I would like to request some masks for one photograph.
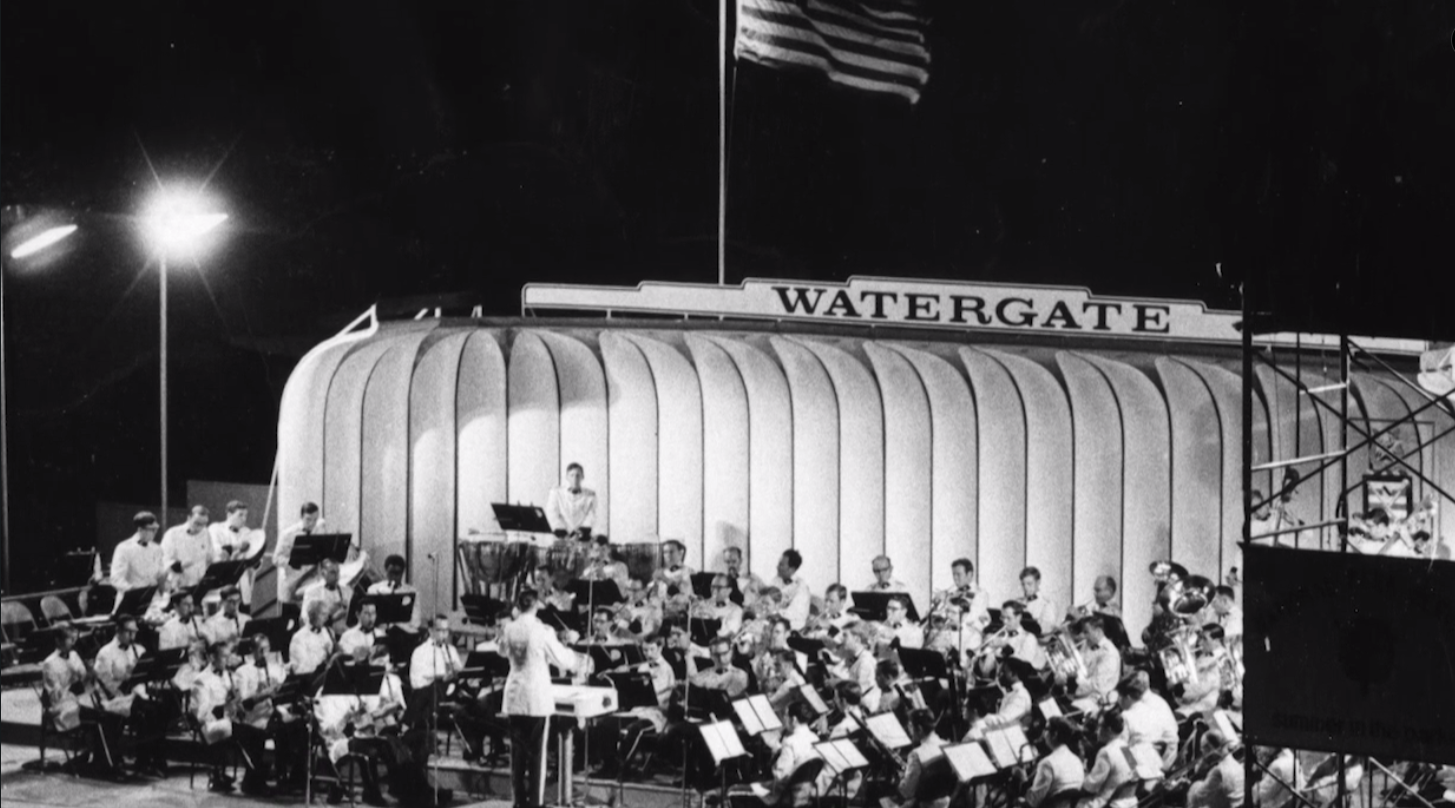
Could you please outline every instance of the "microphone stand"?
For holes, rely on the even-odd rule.
[[[693,662],[691,623],[694,606],[695,593],[689,586],[687,609],[687,632],[688,646],[684,653],[684,688],[683,707],[684,723],[691,723],[689,714],[690,708],[691,679],[694,673]],[[681,803],[684,808],[688,808],[689,750],[690,746],[690,739],[684,739],[682,753],[682,778]]]

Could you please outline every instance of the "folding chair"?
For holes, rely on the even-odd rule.
[[[74,619],[71,609],[58,595],[47,595],[40,600],[39,607],[48,625],[56,625],[62,622],[68,622]]]

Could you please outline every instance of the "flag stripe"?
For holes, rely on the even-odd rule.
[[[923,48],[899,43],[891,43],[866,37],[858,32],[834,25],[818,24],[810,27],[801,25],[798,19],[773,12],[753,11],[746,12],[744,20],[755,19],[773,25],[781,26],[785,30],[775,31],[752,25],[755,30],[770,32],[815,44],[821,42],[832,49],[849,54],[861,54],[872,59],[894,62],[923,69],[928,67],[928,55]]]
[[[929,77],[930,54],[924,40],[927,20],[919,11],[919,0],[739,0],[738,31],[735,46],[735,55],[769,67],[807,67],[823,73],[834,82],[870,91],[893,93],[915,103]]]
[[[827,47],[818,39],[790,35],[779,29],[764,29],[748,23],[742,35],[756,42],[774,47],[780,47],[822,58],[829,64],[848,73],[890,81],[919,89],[929,77],[926,69],[911,65],[888,65],[885,60],[846,50]]]
[[[825,73],[835,82],[870,90],[898,94],[914,102],[919,98],[919,84],[911,79],[892,73],[887,73],[837,61],[826,50],[795,40],[780,40],[753,32],[739,32],[753,35],[749,37],[739,36],[737,56],[771,67],[793,65],[811,67]]]

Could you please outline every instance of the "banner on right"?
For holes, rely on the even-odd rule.
[[[1253,744],[1371,755],[1386,759],[1455,763],[1455,564],[1254,546],[1245,548],[1244,729]]]

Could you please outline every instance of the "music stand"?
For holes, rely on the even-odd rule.
[[[912,741],[895,714],[890,712],[868,716],[863,723],[865,728],[883,747],[893,750],[910,746]]]
[[[467,655],[459,674],[461,678],[473,679],[478,678],[503,678],[509,674],[509,662],[499,653],[488,651],[470,651]]]
[[[90,582],[95,570],[96,551],[74,551],[63,554],[56,561],[50,581],[50,588],[55,589],[83,588]]]
[[[624,650],[633,646],[622,643],[579,643],[569,646],[573,651],[590,656],[593,664],[593,670],[603,673],[610,670],[631,664]]]
[[[550,604],[538,610],[538,618],[544,623],[556,629],[574,631],[580,633],[582,621],[578,614],[560,610]]]
[[[960,783],[967,784],[989,778],[997,773],[997,768],[988,756],[980,742],[972,741],[942,747],[943,752]]]
[[[294,569],[300,569],[306,566],[317,565],[327,558],[342,564],[346,559],[352,540],[352,534],[346,533],[303,534],[296,537],[293,548],[290,553],[288,565]]]
[[[683,704],[684,714],[690,718],[695,716],[700,719],[726,718],[734,714],[726,691],[712,688],[694,686],[689,688]]]
[[[123,682],[119,689],[120,693],[130,692],[138,685],[172,679],[185,661],[188,648],[178,648],[145,655],[140,657],[128,678]]]
[[[888,601],[892,598],[903,598],[908,602],[907,615],[907,620],[911,622],[918,622],[919,616],[912,597],[908,593],[894,592],[863,591],[850,593],[854,606],[848,610],[865,620],[883,622],[886,618]]]
[[[407,623],[412,619],[414,607],[418,597],[417,593],[410,592],[406,593],[390,593],[368,594],[358,600],[359,608],[368,603],[375,603],[377,618],[376,623],[382,625],[401,623]]]
[[[697,645],[705,647],[709,645],[721,629],[722,621],[717,619],[689,617],[689,635],[692,642]]]
[[[383,637],[376,640],[375,645],[384,645],[388,650],[391,665],[408,665],[413,652],[422,641],[427,641],[421,636],[424,632],[416,633],[392,627],[386,630]]]
[[[483,625],[493,625],[496,621],[497,616],[508,604],[504,601],[489,597],[488,595],[467,593],[460,596],[460,602],[467,622]]]
[[[113,609],[113,614],[139,616],[145,613],[147,607],[154,597],[158,587],[154,585],[127,590],[123,593],[119,601]]]
[[[617,692],[618,710],[624,711],[640,707],[657,707],[659,703],[650,673],[642,671],[614,671],[601,674]]]
[[[713,581],[719,573],[709,572],[698,572],[692,574],[690,577],[693,593],[698,599],[709,600],[712,596],[712,585]],[[733,587],[736,588],[735,582]]]
[[[603,579],[601,580],[576,580],[571,583],[570,590],[575,596],[575,604],[584,605],[593,610],[597,608],[613,606],[625,601],[615,580]]]
[[[805,684],[798,687],[797,692],[804,702],[809,704],[818,717],[829,713],[829,708],[824,700],[813,686]]]
[[[746,733],[751,737],[759,736],[766,732],[783,729],[783,724],[774,711],[766,696],[759,693],[730,702]]]
[[[502,530],[507,531],[543,534],[550,534],[554,532],[543,510],[537,506],[513,505],[502,503],[492,503],[491,507],[497,521]]]
[[[194,596],[197,600],[200,608],[201,600],[213,591],[229,586],[235,586],[244,574],[254,563],[252,559],[240,559],[213,563],[208,566],[202,578],[194,589]]]
[[[726,794],[728,783],[728,762],[749,755],[730,720],[699,724],[697,729],[712,759],[713,765],[720,777],[720,804],[727,805]],[[734,768],[734,784],[741,781],[740,773]]]
[[[291,637],[296,628],[296,622],[293,618],[285,616],[266,618],[255,618],[248,621],[242,628],[241,636],[245,638],[260,634],[266,635],[270,641],[270,648],[281,652],[288,647],[291,641]]]
[[[928,649],[913,649],[901,647],[898,651],[901,667],[911,680],[932,679],[937,680],[948,679],[950,675],[945,658],[941,653]]]

